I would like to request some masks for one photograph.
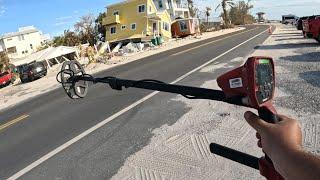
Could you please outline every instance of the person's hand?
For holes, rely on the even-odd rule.
[[[258,116],[251,112],[246,112],[244,116],[248,123],[257,131],[256,135],[258,139],[258,146],[262,148],[265,153],[271,158],[277,171],[281,172],[282,169],[281,166],[285,166],[286,162],[283,158],[286,153],[296,152],[302,150],[302,135],[299,123],[295,120],[289,118],[285,116],[279,115],[280,122],[276,124],[271,124],[264,121],[258,117]]]

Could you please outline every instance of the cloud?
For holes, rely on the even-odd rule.
[[[72,16],[63,16],[61,17],[57,17],[56,20],[61,21],[71,19],[74,17]]]
[[[73,21],[59,21],[61,22],[57,22],[52,25],[56,26],[60,26],[73,23]]]
[[[56,21],[53,25],[53,26],[57,26],[70,25],[70,24],[75,22],[75,20],[77,17],[78,11],[76,10],[72,12],[74,13],[73,14],[65,16],[56,17],[55,20]]]
[[[4,6],[0,6],[0,17],[4,15],[6,12],[7,8]]]

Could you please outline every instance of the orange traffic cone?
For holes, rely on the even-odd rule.
[[[269,26],[269,34],[272,34],[272,26]]]

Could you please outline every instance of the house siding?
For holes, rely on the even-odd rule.
[[[157,10],[152,0],[134,0],[123,3],[120,3],[107,7],[107,13],[106,18],[112,17],[115,11],[119,11],[120,23],[110,25],[106,25],[107,29],[106,34],[106,40],[110,42],[120,41],[122,40],[139,38],[143,38],[149,35],[149,36],[153,35],[152,23],[147,16],[151,14],[157,13]],[[160,16],[162,21],[164,21],[170,24],[170,17],[167,12],[163,12]],[[171,37],[170,31],[166,31],[160,30],[160,33],[167,38]],[[138,5],[145,5],[145,11],[142,13],[138,13]],[[111,27],[116,27],[116,34],[111,34]],[[134,30],[131,29],[131,25],[136,22],[136,29]],[[120,29],[124,25],[127,27],[124,29]]]

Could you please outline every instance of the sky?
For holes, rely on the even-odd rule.
[[[32,25],[41,30],[44,34],[49,33],[51,37],[59,35],[66,29],[72,29],[74,24],[78,21],[81,16],[89,14],[97,15],[101,12],[104,12],[107,5],[121,1],[122,0],[0,0],[0,34],[17,31],[19,27]],[[298,16],[303,16],[307,15],[320,14],[320,0],[253,0],[252,3],[255,7],[251,11],[252,14],[261,11],[265,12],[268,19],[281,19],[281,15],[286,14],[294,14]],[[219,0],[194,0],[196,6],[202,11],[207,5],[213,9],[218,5]],[[219,16],[221,10],[218,9],[217,12],[213,11],[211,16]]]

